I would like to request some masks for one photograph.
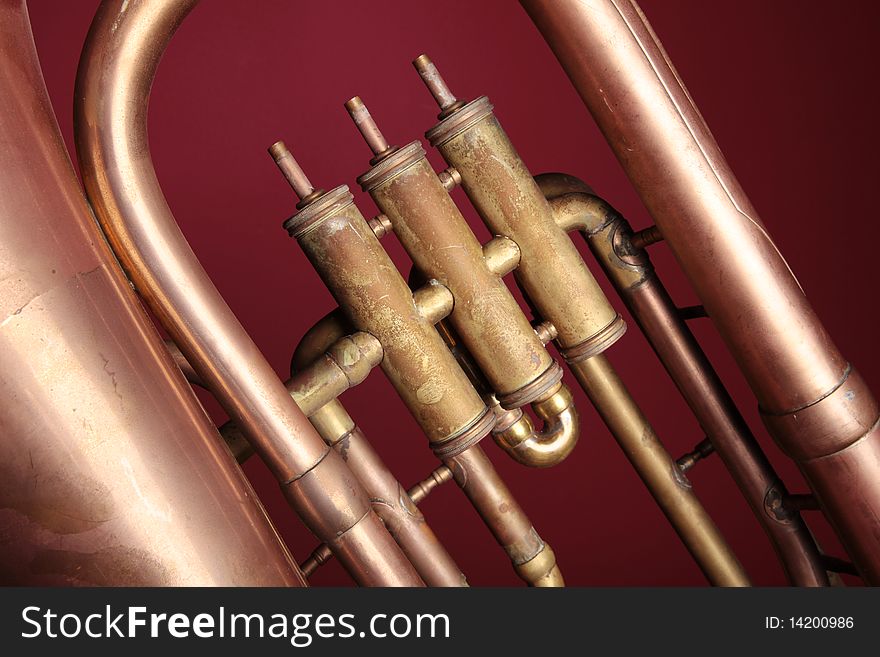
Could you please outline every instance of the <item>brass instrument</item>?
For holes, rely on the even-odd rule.
[[[467,578],[417,506],[442,483],[455,481],[526,584],[562,587],[564,567],[479,444],[487,436],[523,466],[552,468],[576,449],[582,423],[564,372],[574,377],[700,569],[713,586],[748,586],[749,578],[685,475],[700,460],[717,451],[773,545],[792,585],[825,586],[837,579],[829,571],[850,569],[822,555],[799,511],[819,505],[866,583],[880,584],[880,408],[860,376],[835,348],[787,265],[745,196],[643,15],[633,1],[521,0],[599,125],[657,224],[637,232],[584,182],[563,173],[532,175],[485,98],[459,99],[426,54],[412,64],[439,108],[438,122],[424,134],[449,167],[436,174],[419,139],[390,143],[359,96],[344,104],[372,154],[357,182],[380,211],[366,220],[347,185],[315,187],[306,173],[311,156],[275,142],[268,151],[297,197],[296,210],[284,224],[339,306],[300,339],[287,381],[280,380],[206,274],[178,227],[157,180],[147,142],[147,103],[160,58],[197,0],[104,0],[94,20],[80,62],[75,94],[76,143],[86,195],[75,178],[46,93],[22,0],[0,0],[0,135],[5,148],[0,179],[0,281],[4,306],[0,328],[0,425],[8,445],[3,466],[0,581],[20,584],[301,585],[332,557],[362,586],[467,586]],[[575,247],[571,232],[579,232],[706,433],[706,439],[677,461],[669,454],[606,355],[628,328]],[[646,250],[660,240],[667,242],[704,304],[689,314],[711,318],[756,395],[767,430],[806,477],[813,495],[792,495],[782,483],[655,272]],[[337,398],[380,367],[429,442],[436,468],[410,488],[400,483]],[[288,503],[319,541],[301,565],[292,558],[238,464],[255,455],[267,465]],[[481,245],[450,193],[460,187],[493,237]],[[215,429],[187,383],[209,390],[231,420]],[[397,238],[414,265],[411,273],[399,270],[382,241]],[[511,273],[528,305],[531,320],[502,279]],[[146,305],[171,338],[163,341],[140,302]]]

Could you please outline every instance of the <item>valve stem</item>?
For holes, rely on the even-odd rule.
[[[307,204],[324,193],[320,188],[316,190],[283,141],[279,140],[269,147],[268,151],[283,175],[294,191],[300,201],[297,207],[301,207]]]
[[[314,191],[313,186],[302,169],[293,157],[286,145],[283,141],[276,141],[268,150],[270,154],[286,179],[300,200],[304,198]]]
[[[345,107],[363,137],[375,156],[371,163],[376,163],[398,149],[389,145],[376,124],[369,111],[359,96],[355,96],[345,103]]]
[[[413,61],[413,65],[441,109],[440,119],[446,118],[466,103],[456,98],[447,85],[434,64],[426,54],[422,54]]]

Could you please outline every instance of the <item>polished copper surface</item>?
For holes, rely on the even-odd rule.
[[[800,286],[735,177],[663,49],[637,5],[632,0],[604,0],[587,5],[575,0],[520,0],[576,87],[689,279],[757,397],[767,425],[777,442],[816,481],[827,481],[846,448],[862,441],[861,453],[875,453],[878,434],[870,430],[878,420],[877,403],[860,378],[849,376],[851,369],[812,310]],[[876,531],[880,510],[876,471],[859,466],[848,471],[846,486],[823,486],[816,492],[845,546],[870,583],[880,584],[880,532]],[[860,491],[857,505],[844,491]],[[801,422],[808,408],[811,419]]]
[[[0,0],[0,147],[3,171],[0,177],[0,432],[5,450],[0,466],[0,581],[3,585],[252,586],[303,586],[305,582],[243,474],[221,444],[219,437],[169,356],[96,226],[63,144],[41,74],[23,1]]]
[[[341,551],[337,554],[357,581],[393,584],[421,581],[371,509],[365,493],[337,454],[324,444],[209,279],[181,233],[159,187],[149,154],[146,119],[150,87],[161,57],[175,30],[197,3],[193,0],[108,0],[102,3],[94,19],[81,59],[76,88],[76,142],[86,189],[97,217],[117,257],[141,295],[162,322],[197,373],[208,386],[279,481],[289,502],[318,536]],[[365,551],[351,550],[353,543],[369,548]]]

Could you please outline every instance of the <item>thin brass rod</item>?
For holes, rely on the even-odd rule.
[[[662,445],[640,410],[634,403],[624,385],[603,354],[569,365],[572,371],[637,472],[712,585],[725,586],[748,586],[749,582],[747,575],[714,523],[697,499],[689,483]]]
[[[433,471],[428,477],[412,486],[408,491],[410,497],[413,503],[417,505],[424,501],[436,487],[454,479],[451,471],[447,466],[443,465]],[[314,549],[307,559],[300,564],[300,568],[305,576],[309,577],[320,567],[333,558],[332,551],[323,543]]]

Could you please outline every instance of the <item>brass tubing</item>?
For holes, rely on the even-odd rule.
[[[442,545],[411,498],[388,468],[338,400],[316,408],[302,407],[327,444],[340,454],[368,492],[373,507],[416,570],[428,586],[437,587],[467,586],[466,578],[447,551]],[[294,353],[291,364],[292,380],[315,365],[313,360],[329,348],[325,345],[337,344],[348,328],[342,313],[335,311],[322,318],[303,338]],[[314,567],[327,560],[327,554],[322,552],[320,561]],[[377,358],[370,366],[378,365],[382,358]],[[313,567],[311,558],[303,564]]]
[[[637,5],[629,0],[604,0],[586,5],[575,0],[520,0],[553,49],[621,163],[747,379],[760,404],[766,425],[781,448],[798,462],[857,567],[869,583],[880,584],[880,532],[875,531],[880,512],[876,454],[880,451],[880,432],[874,430],[880,411],[872,393],[836,348],[735,177],[663,49]],[[856,454],[874,455],[873,467],[854,460]],[[834,485],[833,477],[848,473]]]
[[[0,295],[0,446],[0,586],[302,586],[306,583],[243,473],[220,445],[217,433],[174,364],[96,225],[65,148],[42,76],[24,1],[2,0],[0,7]]]
[[[429,477],[411,487],[407,493],[413,504],[418,505],[439,485],[452,480],[452,472],[447,466],[442,465],[431,473]],[[310,577],[317,569],[332,558],[332,553],[324,543],[315,548],[308,558],[299,566],[306,577]],[[463,573],[455,583],[445,584],[449,586],[467,586]],[[429,586],[444,586],[444,584],[432,584],[428,582]],[[436,567],[436,563],[431,565]]]
[[[579,419],[570,390],[560,383],[531,404],[536,414],[542,421],[541,430],[536,430],[529,416],[523,413],[521,409],[505,410],[498,406],[493,407],[498,418],[492,434],[495,441],[516,460],[520,463],[534,467],[549,467],[558,463],[571,453],[579,439]]]
[[[413,502],[418,505],[431,494],[436,487],[453,479],[452,472],[446,465],[441,465],[433,471],[428,477],[409,488],[408,493]]]
[[[465,191],[491,232],[514,240],[523,254],[514,276],[543,319],[550,321],[557,331],[556,343],[611,431],[628,456],[711,582],[728,585],[749,583],[741,567],[688,486],[681,485],[685,480],[602,353],[622,335],[625,324],[609,303],[563,228],[557,225],[548,202],[493,114],[487,98],[483,97],[455,109],[426,134],[451,166],[460,173]],[[599,384],[583,374],[593,369],[611,389],[599,390]]]
[[[603,354],[569,365],[572,371],[591,400],[632,464],[709,581],[715,586],[749,586],[748,577],[713,522],[697,499],[687,479],[663,447],[639,409],[634,403],[624,385]]]
[[[146,125],[149,91],[160,59],[176,29],[197,3],[192,0],[107,0],[99,6],[84,48],[77,78],[75,115],[77,148],[85,185],[95,214],[123,267],[197,372],[257,450],[283,488],[286,497],[312,531],[338,551],[337,555],[356,581],[365,584],[416,584],[421,581],[370,507],[366,495],[337,454],[324,444],[220,295],[188,245],[168,207],[158,183],[149,153]],[[359,552],[351,549],[355,544],[368,548]]]
[[[480,367],[503,406],[514,408],[531,402],[557,381],[549,381],[558,369],[501,278],[490,270],[484,257],[483,249],[426,158],[420,142],[413,142],[400,149],[393,149],[357,180],[393,225],[394,232],[418,269],[428,278],[435,279],[450,290],[455,301],[449,320]],[[516,394],[528,386],[533,386],[527,394]],[[537,385],[542,376],[547,383]]]
[[[425,135],[461,177],[462,187],[493,235],[507,237],[518,245],[521,256],[514,276],[540,316],[553,323],[558,333],[557,342],[565,353],[574,356],[579,351],[602,351],[622,335],[626,326],[609,303],[570,239],[555,223],[547,201],[492,112],[492,107],[487,98],[482,97],[456,108]]]
[[[495,537],[510,556],[518,573],[533,585],[561,583],[553,556],[531,527],[525,515],[477,443],[491,430],[495,418],[446,347],[437,330],[418,311],[408,286],[355,205],[347,187],[340,186],[305,205],[284,224],[288,232],[295,237],[354,328],[377,337],[384,348],[383,370],[427,436],[436,455],[456,473],[456,479]],[[526,523],[534,536],[530,538],[523,528]]]
[[[435,329],[417,310],[411,292],[381,245],[354,204],[345,186],[332,190],[301,210],[287,225],[293,231],[297,221],[315,221],[296,236],[299,243],[353,327],[377,337],[384,349],[382,368],[431,442],[442,443],[471,428],[489,411],[446,349]]]
[[[629,224],[602,199],[585,193],[564,193],[585,188],[567,176],[545,174],[536,178],[547,192],[558,223],[567,229],[581,231],[595,256],[625,303],[723,461],[770,539],[791,583],[800,586],[828,586],[828,580],[816,545],[798,513],[770,506],[770,501],[787,496],[784,485],[774,470],[655,272],[645,251],[635,248],[629,240]]]
[[[327,442],[325,433],[321,430],[325,424],[318,424],[325,414],[324,408],[337,408],[336,398],[348,389],[361,383],[373,368],[381,362],[383,353],[378,341],[368,334],[357,333],[338,339],[327,347],[320,357],[302,370],[293,374],[285,384],[287,390],[298,406]],[[234,421],[229,421],[220,426],[220,434],[238,461],[243,462],[255,452]],[[373,493],[367,488],[367,493],[372,497]],[[316,422],[314,415],[320,416]]]

